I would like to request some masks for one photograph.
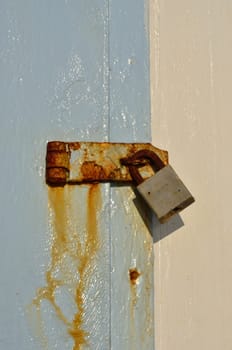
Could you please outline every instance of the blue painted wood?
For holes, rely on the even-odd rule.
[[[153,271],[153,242],[152,237],[135,204],[135,195],[132,189],[128,187],[113,187],[111,189],[112,200],[111,223],[111,262],[112,266],[111,281],[111,348],[115,350],[119,349],[128,350],[154,350],[154,323],[153,304],[154,294]],[[136,142],[150,142],[150,99],[149,64],[148,1],[118,0],[120,1],[110,1],[110,20],[109,24],[110,42],[110,141]],[[131,283],[129,272],[136,269],[140,275],[135,284]],[[143,212],[149,209],[143,206],[139,209]]]
[[[1,226],[0,265],[1,282],[0,293],[0,346],[6,350],[26,349],[72,349],[73,343],[64,325],[54,317],[54,311],[48,303],[42,303],[43,322],[46,327],[47,343],[41,340],[40,328],[33,330],[31,326],[32,320],[27,310],[37,288],[45,285],[45,273],[49,264],[52,232],[46,185],[44,179],[45,144],[49,140],[66,140],[138,142],[150,140],[149,81],[148,31],[147,8],[146,1],[75,0],[8,1],[2,0],[0,7],[0,64],[1,130],[0,146],[2,175],[0,186],[3,200],[0,213]],[[106,184],[101,186],[102,208],[99,214],[101,245],[96,266],[96,275],[100,278],[91,280],[91,287],[86,295],[87,300],[98,300],[95,304],[88,303],[85,312],[85,325],[89,332],[89,345],[83,348],[106,350],[153,349],[153,301],[152,238],[133,202],[133,191],[129,188],[110,187]],[[74,189],[69,207],[83,213],[83,221],[79,223],[73,218],[73,227],[77,227],[84,233],[86,213],[82,208],[87,199],[85,190]],[[137,285],[131,285],[128,270],[137,267],[140,274]],[[61,299],[65,309],[70,310],[65,294]]]
[[[51,231],[48,206],[47,190],[44,180],[44,172],[46,145],[47,140],[91,140],[102,141],[108,139],[108,72],[107,53],[108,31],[108,1],[96,0],[67,1],[63,0],[42,1],[10,1],[2,0],[0,7],[0,29],[1,33],[0,54],[1,63],[0,67],[1,81],[0,87],[1,111],[1,166],[3,170],[1,178],[1,193],[4,200],[1,205],[0,256],[1,283],[0,292],[0,348],[7,350],[23,349],[34,350],[46,348],[41,332],[40,325],[34,325],[35,316],[27,315],[27,309],[35,295],[36,289],[45,285],[45,274],[50,261]],[[106,249],[100,260],[101,277],[98,284],[101,295],[99,303],[95,309],[98,320],[95,325],[94,331],[90,332],[89,342],[93,349],[109,349],[109,242],[109,225],[107,220],[108,208],[103,211],[106,217],[101,226],[101,238]],[[72,340],[63,324],[54,317],[54,309],[44,301],[42,308],[42,316],[47,334],[47,349],[72,349]],[[107,202],[108,195],[107,184],[102,190],[103,202]],[[91,328],[93,320],[86,311]]]
[[[117,141],[120,134],[121,141],[130,142],[142,142],[151,140],[150,129],[150,95],[149,72],[149,39],[148,0],[140,0],[136,1],[130,0],[125,1],[121,0],[117,1],[110,1],[110,23],[109,27],[110,39],[110,67],[111,73],[110,96],[110,141]]]

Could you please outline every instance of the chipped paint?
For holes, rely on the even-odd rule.
[[[130,281],[132,285],[138,284],[137,283],[138,279],[140,275],[140,274],[136,268],[132,268],[134,269],[130,269],[129,272]]]
[[[101,198],[99,185],[93,184],[88,186],[87,195],[86,222],[86,233],[77,232],[70,227],[70,223],[73,219],[72,217],[75,213],[72,207],[72,187],[68,186],[55,188],[48,188],[49,206],[52,213],[52,219],[51,224],[52,230],[52,234],[50,256],[50,264],[45,274],[45,286],[37,290],[35,298],[32,302],[32,306],[35,306],[35,311],[37,315],[37,320],[40,320],[37,333],[40,334],[41,343],[47,350],[47,343],[45,334],[43,334],[43,327],[41,313],[41,304],[44,300],[48,301],[54,311],[57,318],[66,326],[67,332],[73,339],[73,350],[80,350],[82,346],[88,344],[88,335],[90,330],[86,329],[84,323],[85,308],[84,297],[88,287],[90,275],[93,271],[91,267],[99,247],[98,223],[97,214],[101,208]],[[71,317],[67,317],[64,310],[57,300],[57,291],[64,286],[68,287],[72,299],[76,306],[76,310]]]

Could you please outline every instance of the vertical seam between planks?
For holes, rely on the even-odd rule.
[[[151,134],[152,136],[151,129],[151,88],[151,78],[150,73],[151,75],[150,62],[151,64],[150,49],[150,12],[151,0],[145,0],[144,5],[144,11],[146,12],[147,28],[147,57],[148,75],[148,81],[150,97],[149,102],[149,112],[148,110],[149,116],[149,141],[150,143],[152,139]]]
[[[110,99],[111,95],[110,86],[110,79],[111,81],[110,72],[110,0],[106,0],[106,25],[105,32],[106,30],[105,36],[106,34],[105,43],[106,47],[105,48],[105,54],[107,57],[106,77],[107,83],[107,94],[106,98],[107,102],[107,122],[108,126],[107,133],[108,131],[107,140],[109,143],[111,140],[111,122]],[[112,262],[112,250],[111,231],[112,233],[111,226],[111,211],[112,195],[111,186],[112,185],[108,184],[108,223],[109,245],[109,349],[113,348],[112,347],[112,290],[111,292],[112,286],[111,278]]]
[[[110,42],[109,35],[109,0],[105,0],[104,27],[104,46],[103,59],[104,69],[103,88],[105,93],[104,110],[104,117],[106,125],[106,141],[110,142],[110,131],[111,127],[110,114],[110,66],[109,68],[110,62],[110,49],[109,40]]]
[[[109,204],[110,202],[109,209],[109,245],[110,263],[109,270],[110,268],[109,278],[110,280],[109,301],[110,299],[109,312],[110,325],[109,330],[109,340],[110,350],[112,347],[112,240],[111,219],[111,213],[112,193],[111,184],[109,184]],[[110,85],[111,80],[110,57],[110,1],[112,0],[108,0],[108,70],[109,68],[108,75],[108,97],[109,125],[109,141],[111,141],[111,101],[111,83]]]
[[[108,94],[107,98],[108,102],[108,140],[110,143],[111,139],[111,119],[110,102],[111,98],[110,81],[111,80],[110,73],[111,72],[110,65],[110,0],[107,0],[107,28],[108,34],[107,47],[108,65]]]

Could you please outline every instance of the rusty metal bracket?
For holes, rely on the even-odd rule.
[[[130,157],[136,152],[140,150],[150,150],[157,154],[162,160],[164,164],[168,164],[168,152],[157,148],[149,143],[117,143],[81,142],[67,142],[53,141],[47,143],[46,168],[46,183],[51,186],[63,186],[66,184],[102,182],[115,182],[131,182],[132,180],[128,167],[120,163],[120,159]],[[143,160],[138,164],[141,168],[141,173],[144,179],[151,177],[154,173],[154,172],[148,160]]]

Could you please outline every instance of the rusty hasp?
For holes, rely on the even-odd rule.
[[[168,155],[167,151],[159,149],[148,143],[110,143],[106,142],[102,143],[98,142],[69,142],[53,141],[47,143],[46,168],[46,181],[49,186],[64,186],[65,184],[86,183],[111,182],[115,181],[120,182],[131,182],[132,178],[128,166],[123,164],[120,160],[124,158],[129,158],[136,152],[144,150],[152,151],[160,157],[165,164],[168,164]],[[141,158],[140,160],[136,160],[133,164],[139,166],[141,174],[144,179],[151,177],[154,173],[149,161],[145,158]]]

